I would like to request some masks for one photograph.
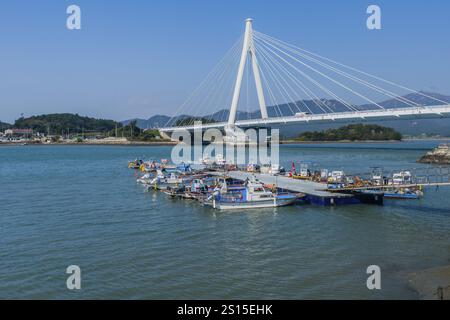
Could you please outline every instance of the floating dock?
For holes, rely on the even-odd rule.
[[[327,186],[321,183],[311,181],[294,179],[289,177],[279,176],[241,171],[229,171],[227,172],[208,172],[212,175],[226,175],[234,179],[244,181],[247,179],[251,180],[255,178],[265,184],[275,185],[276,187],[293,192],[302,193],[308,196],[309,201],[314,204],[323,205],[330,205],[349,204],[362,203],[351,194],[329,192],[326,190]]]

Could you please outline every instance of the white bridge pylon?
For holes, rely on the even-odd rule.
[[[252,19],[248,18],[246,21],[246,26],[241,57],[232,101],[230,111],[228,122],[230,126],[234,125],[236,121],[236,116],[244,72],[245,67],[247,59],[249,53],[252,61],[252,67],[257,93],[259,105],[261,112],[262,119],[267,119],[268,117],[263,89],[261,83],[261,79],[258,62],[255,49],[253,37]]]
[[[240,132],[239,128],[281,125],[291,123],[318,123],[391,120],[450,117],[450,101],[438,95],[417,91],[306,50],[257,31],[253,29],[253,20],[249,18],[245,22],[245,32],[189,97],[159,131],[167,134],[181,129],[192,130],[199,128],[197,121],[202,120],[202,129],[217,128],[223,129],[233,141]],[[253,74],[261,118],[258,118],[256,110],[247,110],[247,119],[244,118],[245,113],[237,113],[246,70],[247,107],[248,109],[249,74],[250,66]],[[359,99],[363,103],[356,104],[349,102],[348,97]],[[251,65],[246,66],[251,59]],[[270,103],[268,108],[266,102]]]

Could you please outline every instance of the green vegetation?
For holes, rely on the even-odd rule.
[[[116,127],[122,127],[122,124],[111,120],[98,119],[80,116],[77,114],[48,114],[46,115],[34,116],[27,118],[22,117],[16,120],[14,126],[15,128],[26,129],[30,128],[35,132],[47,133],[54,134],[69,133],[73,134],[78,133],[104,133],[110,131]]]
[[[6,123],[0,121],[0,131],[3,131],[12,127],[10,124]]]
[[[216,123],[217,121],[210,119],[199,117],[188,117],[186,118],[180,119],[176,121],[175,126],[183,126],[192,125],[197,121],[201,121],[202,123],[203,124]]]
[[[127,125],[117,129],[117,137],[124,137],[131,141],[149,141],[160,140],[161,138],[158,130],[153,129],[144,131],[137,126],[137,121],[133,120]],[[108,134],[111,136],[116,136],[116,130],[114,129]]]
[[[378,125],[366,124],[352,124],[336,129],[330,129],[320,132],[316,131],[312,132],[304,132],[300,134],[296,140],[301,141],[359,141],[370,140],[375,141],[398,140],[402,140],[402,135],[398,132],[391,128],[383,127]]]

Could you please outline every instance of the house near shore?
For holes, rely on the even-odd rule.
[[[3,137],[9,140],[14,140],[31,139],[33,136],[33,130],[31,129],[17,129],[11,128],[13,129],[6,129],[4,132]]]
[[[8,129],[6,130],[5,130],[4,134],[7,136],[17,137],[30,136],[33,134],[33,130],[31,129]]]

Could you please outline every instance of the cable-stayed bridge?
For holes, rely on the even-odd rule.
[[[223,128],[227,133],[232,135],[236,128],[269,126],[292,123],[326,123],[342,121],[368,121],[398,119],[435,118],[450,117],[450,101],[442,100],[430,94],[416,91],[407,87],[368,73],[253,30],[252,19],[247,19],[245,32],[207,76],[160,131],[165,134],[181,129],[192,130],[198,127],[197,121],[202,121],[202,129],[215,128]],[[247,115],[256,113],[250,112],[253,105],[259,105],[258,117],[237,120],[237,111],[245,108]],[[213,118],[214,111],[224,112],[229,109],[228,118],[225,122],[219,114],[220,122]],[[394,105],[387,106],[378,102],[381,98],[395,101]],[[413,93],[420,97],[419,101],[409,99],[406,93]],[[193,116],[183,118],[180,114],[188,114]],[[268,111],[267,104],[271,106],[271,115]],[[351,103],[357,99],[361,104]],[[425,106],[421,101],[429,101]],[[330,105],[329,101],[337,102]],[[251,93],[257,94],[251,98]]]

